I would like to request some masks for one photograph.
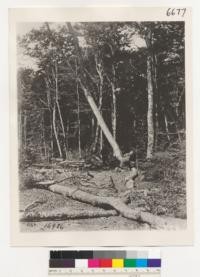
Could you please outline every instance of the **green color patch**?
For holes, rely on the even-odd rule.
[[[124,267],[128,268],[129,266],[129,268],[134,267],[136,267],[136,259],[125,259],[124,262]]]

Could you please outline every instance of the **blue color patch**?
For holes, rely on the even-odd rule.
[[[147,259],[136,259],[136,267],[147,267]]]

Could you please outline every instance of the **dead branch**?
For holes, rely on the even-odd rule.
[[[111,187],[117,194],[118,192],[118,190],[116,186],[112,177],[111,175],[110,178]]]

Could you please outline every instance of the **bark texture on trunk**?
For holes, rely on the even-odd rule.
[[[63,207],[61,208],[48,211],[36,211],[32,210],[23,212],[20,217],[20,221],[25,222],[41,221],[60,220],[81,219],[90,218],[107,217],[114,216],[118,215],[118,212],[114,210],[105,210],[91,211],[93,210],[72,211]]]
[[[154,143],[154,131],[153,112],[153,91],[152,72],[152,60],[151,55],[148,55],[147,60],[147,78],[148,96],[148,109],[147,116],[148,134],[147,153],[147,159],[151,159],[153,157]]]
[[[116,141],[117,125],[117,103],[116,92],[114,83],[112,83],[112,126],[113,136]]]
[[[119,147],[117,143],[113,137],[104,120],[100,112],[99,111],[97,106],[93,98],[88,90],[84,85],[80,79],[79,78],[79,82],[81,87],[88,102],[103,132],[108,141],[113,149],[114,154],[116,158],[120,161],[124,160],[123,159],[120,148]]]
[[[46,188],[55,193],[61,194],[66,197],[68,197],[78,201],[90,204],[94,206],[100,207],[106,210],[114,209],[116,211],[121,215],[126,218],[140,222],[149,224],[152,228],[167,229],[174,229],[175,223],[176,221],[176,228],[178,223],[178,226],[184,228],[185,226],[185,220],[180,219],[168,218],[169,217],[164,218],[151,214],[147,212],[142,212],[141,210],[133,209],[126,205],[120,198],[114,197],[104,197],[98,196],[82,191],[79,187],[75,188],[76,187],[71,187],[54,184],[44,188]]]
[[[99,79],[99,86],[98,84],[99,92],[99,101],[98,108],[101,114],[102,114],[103,98],[103,81],[104,83],[103,69],[102,65],[100,61],[98,61],[98,57],[96,55],[95,58],[96,69]],[[102,131],[98,123],[97,121],[96,131],[95,134],[95,138],[93,148],[93,152],[96,152],[98,148],[98,144],[99,146],[100,153],[103,147],[103,138]],[[103,115],[102,116],[103,118]]]

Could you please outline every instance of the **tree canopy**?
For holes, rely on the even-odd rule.
[[[72,152],[78,152],[79,157],[90,152],[101,153],[102,148],[106,147],[112,150],[83,92],[83,86],[90,94],[107,126],[123,153],[127,153],[132,149],[136,149],[139,157],[144,158],[151,143],[151,152],[165,148],[174,143],[179,143],[184,138],[185,130],[185,111],[184,28],[184,22],[101,22],[83,23],[72,23],[73,33],[70,29],[68,23],[43,23],[40,28],[32,30],[18,38],[18,46],[25,56],[31,57],[37,65],[36,70],[31,64],[18,67],[19,131],[21,146],[21,158],[27,160],[49,160],[55,158],[68,158]],[[77,44],[73,42],[76,37]]]

